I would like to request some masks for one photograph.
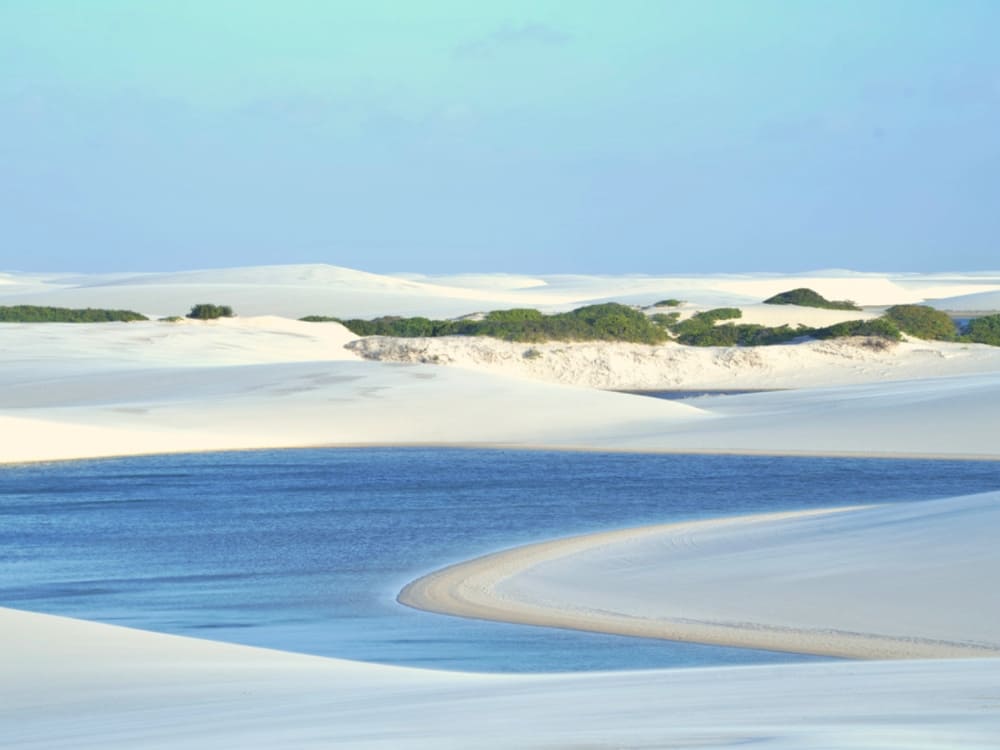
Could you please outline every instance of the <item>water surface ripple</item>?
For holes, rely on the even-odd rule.
[[[383,449],[316,449],[128,458],[0,468],[0,602],[5,606],[72,616],[159,631],[359,660],[474,671],[559,671],[795,661],[812,657],[643,640],[458,619],[415,611],[396,604],[395,595],[407,581],[446,564],[518,544],[560,536],[658,522],[800,508],[935,498],[1000,489],[1000,463],[826,458],[657,455],[387,448]]]

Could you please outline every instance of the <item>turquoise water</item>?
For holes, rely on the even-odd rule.
[[[767,457],[696,456],[422,449],[327,449],[148,457],[0,468],[0,601],[4,606],[73,616],[152,630],[367,661],[475,671],[556,671],[799,661],[808,657],[635,639],[459,619],[415,611],[397,604],[394,597],[407,581],[441,566],[502,548],[553,537],[656,522],[776,510],[932,498],[1000,489],[1000,463]]]

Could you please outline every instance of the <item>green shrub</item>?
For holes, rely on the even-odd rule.
[[[716,308],[697,313],[692,317],[694,318],[714,323],[714,322],[723,320],[738,319],[742,317],[742,311],[737,308],[727,307],[723,308]]]
[[[900,330],[894,321],[884,317],[875,319],[847,321],[830,326],[813,330],[810,335],[818,339],[828,339],[861,336],[879,338],[896,341],[901,339]]]
[[[678,337],[679,343],[694,346],[765,346],[783,343],[810,334],[812,330],[806,327],[792,328],[786,325],[775,327],[767,327],[755,324],[736,325],[731,323],[683,332]]]
[[[480,321],[457,321],[453,331],[457,333],[467,332],[471,335],[485,336],[515,341],[542,341],[549,338],[546,334],[546,317],[539,310],[524,308],[491,311]]]
[[[698,313],[684,321],[678,321],[679,313],[645,315],[631,307],[613,302],[583,307],[566,313],[545,315],[536,310],[524,309],[493,311],[480,320],[433,320],[421,317],[384,316],[370,320],[352,319],[339,321],[358,336],[380,335],[401,337],[459,335],[486,336],[527,343],[555,340],[568,341],[591,341],[598,340],[656,344],[669,340],[668,330],[682,344],[694,346],[763,346],[783,343],[807,336],[824,339],[858,336],[897,341],[902,336],[895,322],[887,317],[871,320],[850,321],[819,329],[803,326],[793,327],[786,325],[771,327],[752,324],[715,323],[742,317],[737,308],[718,308]],[[543,355],[534,347],[524,350],[522,357],[531,360]],[[303,320],[318,321],[337,320],[323,316],[309,316]]]
[[[738,327],[730,323],[717,326],[709,325],[700,329],[693,329],[681,332],[678,337],[678,342],[690,346],[734,346],[738,344],[740,333]]]
[[[525,308],[514,308],[514,309],[491,311],[482,320],[494,323],[515,325],[527,322],[537,323],[543,320],[545,316],[539,311],[535,309]]]
[[[459,331],[467,321],[447,321],[433,320],[423,317],[406,318],[398,316],[383,316],[372,320],[354,319],[342,320],[338,321],[358,336],[427,337],[450,335]],[[315,320],[323,316],[308,316]]]
[[[696,328],[679,326],[678,343],[691,346],[767,346],[780,344],[804,337],[826,339],[862,336],[896,341],[901,338],[899,330],[892,321],[882,318],[877,319],[850,321],[823,328],[816,329],[801,325],[794,328],[787,325],[769,327],[753,324],[735,325],[731,323]]]
[[[205,303],[201,303],[193,306],[187,316],[189,318],[202,320],[215,319],[223,317],[233,317],[234,313],[231,307]]]
[[[963,339],[970,342],[988,344],[994,346],[1000,346],[1000,314],[995,314],[981,317],[971,320],[965,326],[963,332]]]
[[[0,306],[0,322],[51,322],[74,323],[115,322],[146,321],[147,317],[136,312],[127,310],[99,309],[90,308],[76,309],[44,306],[19,305],[15,306]]]
[[[767,346],[783,343],[812,334],[812,329],[805,326],[799,326],[795,328],[785,325],[774,327],[768,327],[757,325],[744,325],[738,327],[740,331],[739,344],[743,346]]]
[[[676,336],[679,342],[690,345],[705,346],[723,346],[727,344],[717,342],[724,340],[731,335],[727,332],[719,333],[713,333],[717,321],[737,319],[743,315],[738,308],[716,308],[710,310],[699,312],[684,321],[676,322],[667,326],[670,331]]]
[[[682,300],[671,298],[655,302],[652,306],[655,307],[677,307],[684,303]]]
[[[339,323],[342,321],[336,317],[316,315],[310,315],[301,318],[298,320],[305,322],[335,322]]]
[[[826,309],[849,310],[861,310],[855,303],[849,300],[835,301],[827,300],[820,294],[809,288],[799,288],[783,292],[764,300],[764,304],[777,304],[792,305]]]
[[[351,319],[340,321],[358,336],[383,335],[405,337],[459,335],[485,336],[520,342],[538,342],[550,340],[608,340],[641,343],[659,343],[668,339],[667,332],[639,311],[617,303],[606,303],[584,307],[565,313],[546,315],[531,309],[515,309],[489,312],[482,320],[441,321],[419,317],[407,318],[388,316],[371,320]],[[309,316],[314,319],[321,316]]]
[[[947,314],[930,307],[922,305],[896,305],[887,310],[884,317],[893,321],[902,332],[925,340],[938,340],[951,341],[957,338],[956,325]]]
[[[679,312],[672,312],[668,313],[655,313],[649,316],[650,320],[658,325],[662,326],[669,329],[678,323],[681,313]]]

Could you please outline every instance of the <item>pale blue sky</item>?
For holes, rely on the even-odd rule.
[[[299,0],[0,0],[0,270],[160,270],[274,263],[325,262],[377,271],[671,272],[790,271],[836,267],[869,270],[1000,269],[1000,2],[967,0],[677,0],[446,2]]]

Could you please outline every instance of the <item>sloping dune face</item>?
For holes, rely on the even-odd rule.
[[[528,304],[526,294],[541,294],[565,307],[613,292],[640,295],[650,305],[672,284],[689,285],[685,315],[704,300],[751,290],[761,293],[804,283],[804,277],[707,277],[692,280],[643,277],[502,277],[492,286],[484,276],[408,279],[317,265],[104,277],[10,275],[12,294],[0,293],[0,305],[15,302],[116,307],[183,313],[196,302],[232,304],[240,315],[232,320],[59,325],[3,324],[0,330],[6,365],[0,373],[0,416],[16,439],[0,444],[0,462],[170,451],[357,444],[446,443],[645,450],[907,455],[994,456],[1000,448],[984,434],[1000,401],[992,397],[1000,364],[1000,347],[915,341],[879,349],[844,341],[818,341],[786,346],[735,348],[653,346],[600,342],[527,344],[477,337],[360,340],[339,323],[306,323],[288,319],[287,311],[369,310],[383,315],[402,299],[422,311],[470,310]],[[795,389],[790,393],[713,397],[691,406],[592,389],[700,389]],[[758,304],[746,306],[747,318],[777,322],[779,313],[822,322],[841,312]],[[832,273],[807,280],[829,279],[831,297],[846,293],[858,275]],[[965,283],[950,277],[920,281],[937,290]],[[860,276],[859,280],[884,290],[892,278]],[[287,314],[249,315],[240,305],[268,311]],[[916,289],[913,277],[901,277],[897,286]],[[968,284],[987,284],[991,279],[976,276]],[[942,429],[925,429],[930,418]]]
[[[929,304],[935,308],[947,311],[964,312],[1000,312],[1000,291],[991,290],[976,293],[931,300]]]
[[[678,424],[705,417],[699,408],[677,403],[655,402],[619,394],[573,388],[428,365],[411,366],[362,361],[343,345],[354,336],[338,323],[313,324],[272,317],[245,317],[213,321],[145,322],[122,324],[7,324],[0,326],[0,345],[9,356],[0,376],[0,424],[4,434],[17,438],[0,442],[0,462],[60,459],[145,453],[321,445],[388,444],[575,444],[582,435],[613,440],[624,434],[646,433],[661,424]]]
[[[207,301],[229,305],[242,315],[278,315],[295,318],[313,314],[346,317],[370,317],[389,314],[454,316],[478,310],[527,304],[547,305],[565,302],[566,296],[501,285],[450,286],[369,273],[340,267],[318,264],[313,265],[258,267],[125,276],[58,278],[30,287],[30,293],[13,293],[8,297],[0,296],[0,304],[38,304],[75,307],[128,307],[153,316],[184,315],[193,304]]]

